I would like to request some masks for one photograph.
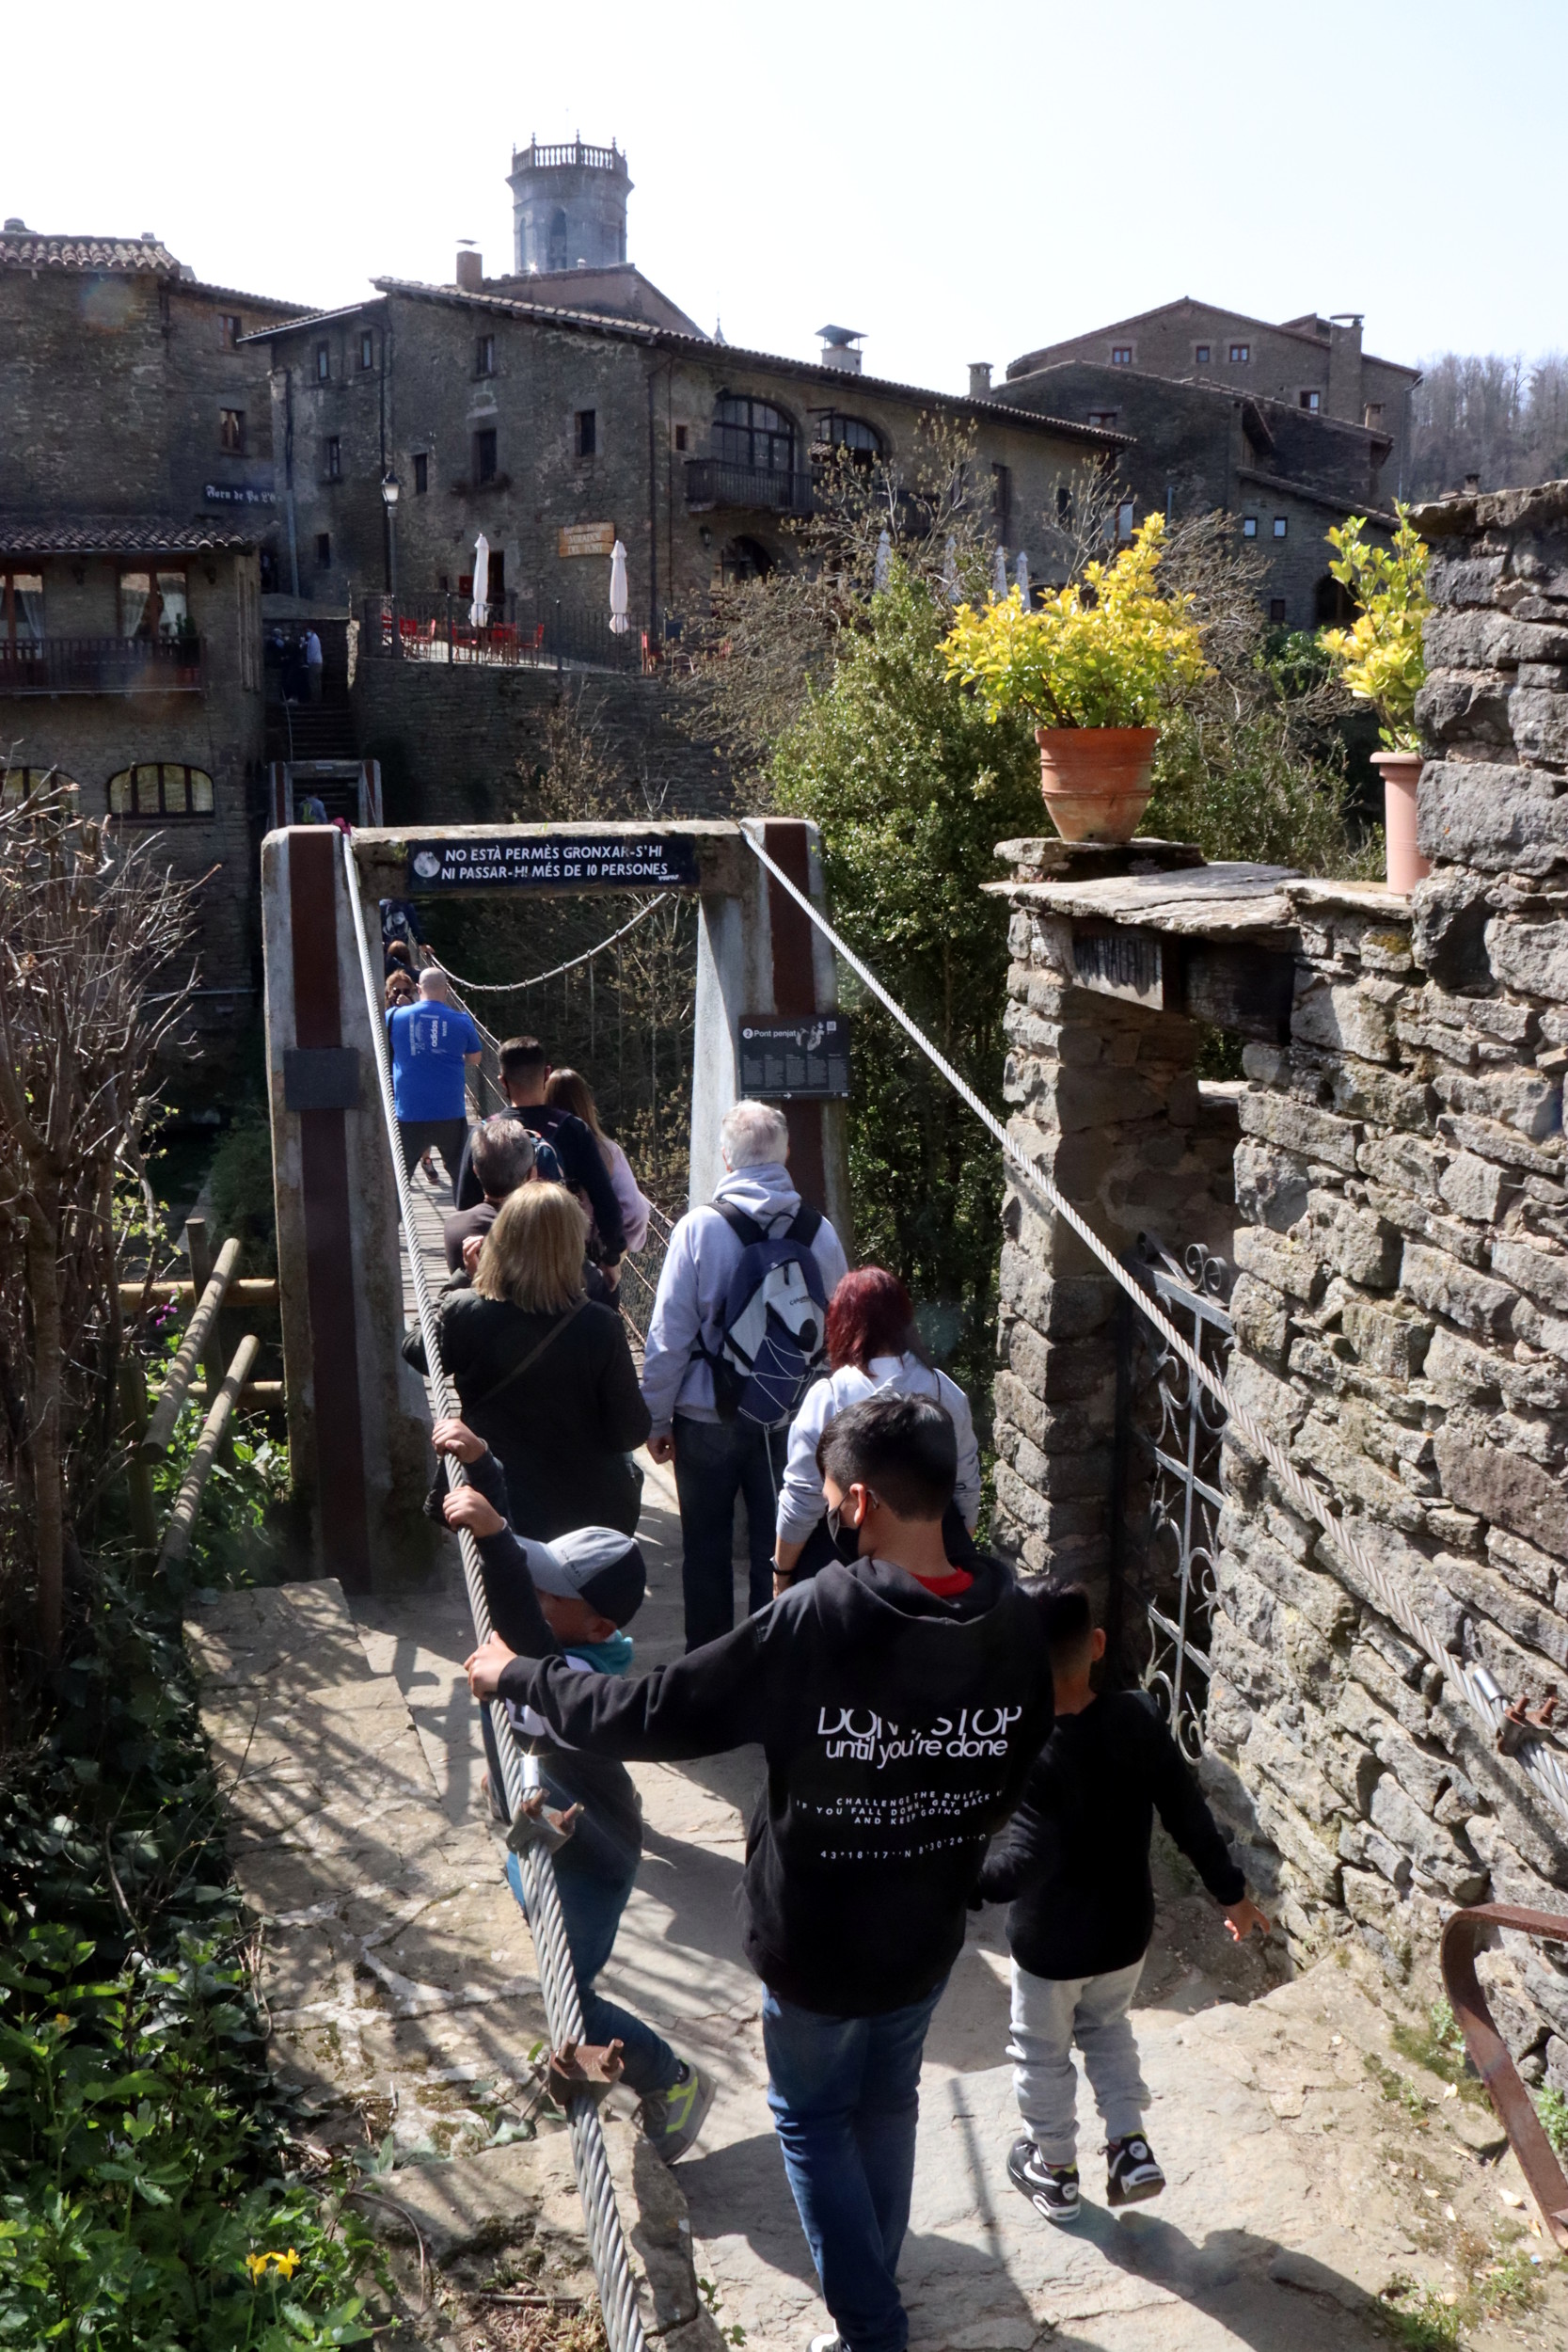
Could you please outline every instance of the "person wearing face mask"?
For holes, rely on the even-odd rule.
[[[943,1549],[942,1518],[954,1494],[958,1454],[951,1416],[929,1397],[885,1393],[841,1411],[819,1439],[818,1465],[837,1559],[731,1632],[647,1676],[616,1679],[577,1672],[562,1659],[526,1659],[494,1637],[467,1661],[471,1689],[531,1708],[555,1740],[586,1756],[675,1761],[762,1741],[768,1779],[750,1834],[742,1896],[744,1949],[763,1981],[769,2106],[835,2335],[818,2339],[813,2352],[904,2352],[909,2331],[895,2276],[910,2211],[921,2060],[929,2018],[963,1941],[967,1906],[992,1835],[1018,1804],[1028,1770],[1053,1724],[1050,1596],[1023,1591],[1002,1562],[977,1551],[956,1568]]]

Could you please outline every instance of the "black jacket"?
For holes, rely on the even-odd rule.
[[[1013,1958],[1029,1974],[1053,1979],[1073,1979],[1129,1967],[1146,1952],[1154,1922],[1154,1899],[1148,1857],[1154,1810],[1213,1896],[1227,1906],[1241,1899],[1246,1884],[1172,1737],[1147,1693],[1120,1691],[1101,1695],[1079,1714],[1061,1717],[1028,1778],[1017,1814],[986,1860],[977,1892],[983,1900],[1010,1902],[1006,1931]]]
[[[760,1740],[768,1777],[749,1831],[742,1899],[745,1950],[760,1977],[779,1996],[826,2015],[872,2015],[922,2000],[940,1985],[963,1943],[966,1905],[989,1838],[1012,1808],[1053,1719],[1045,1605],[1020,1588],[1002,1563],[978,1554],[968,1592],[944,1601],[884,1562],[835,1563],[728,1635],[648,1676],[615,1681],[573,1671],[558,1661],[515,1661],[500,1677],[503,1694],[529,1702],[574,1749],[660,1761],[700,1756]]]
[[[612,1758],[569,1751],[524,1721],[522,1708],[508,1704],[515,1736],[538,1757],[552,1805],[581,1803],[585,1813],[564,1852],[564,1867],[584,1868],[591,1874],[613,1880],[634,1870],[641,1851],[641,1808],[635,1788],[625,1766]],[[543,1615],[523,1549],[510,1525],[496,1535],[477,1540],[491,1625],[510,1647],[531,1659],[566,1656],[566,1650]],[[504,1470],[491,1451],[468,1467],[467,1477],[506,1520],[511,1520],[511,1502]]]
[[[549,1313],[530,1313],[452,1283],[438,1297],[441,1357],[456,1386],[464,1420],[499,1454],[510,1491],[512,1522],[520,1534],[542,1540],[581,1526],[598,1523],[634,1534],[641,1507],[641,1480],[626,1455],[647,1438],[651,1426],[620,1317],[611,1307],[586,1302],[529,1370],[489,1394],[562,1318]],[[421,1373],[427,1370],[421,1335],[417,1326],[403,1344],[404,1359]]]
[[[552,1104],[516,1105],[498,1116],[512,1116],[552,1148],[564,1184],[584,1196],[598,1237],[598,1254],[613,1262],[624,1253],[626,1244],[622,1213],[606,1164],[591,1130],[582,1120]],[[484,1197],[483,1186],[471,1165],[472,1129],[458,1171],[453,1206],[459,1211],[478,1206]]]

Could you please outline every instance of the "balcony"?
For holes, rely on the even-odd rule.
[[[693,459],[686,461],[686,503],[689,510],[699,511],[724,508],[771,512],[804,516],[812,512],[812,478],[809,473],[778,471],[707,459]]]
[[[204,646],[198,637],[148,640],[113,638],[52,637],[38,641],[0,641],[0,697],[44,695],[199,692],[204,689]]]

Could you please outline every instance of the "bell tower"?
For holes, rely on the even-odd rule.
[[[514,151],[509,182],[514,197],[515,274],[553,274],[583,266],[599,269],[626,262],[626,205],[631,187],[626,155],[613,144],[607,148],[584,144],[579,136],[570,143],[542,145],[532,136],[527,150]]]

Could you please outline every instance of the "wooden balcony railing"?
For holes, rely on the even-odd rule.
[[[41,641],[0,639],[0,696],[197,692],[204,689],[204,645],[198,637],[150,640],[76,637],[47,637]]]

